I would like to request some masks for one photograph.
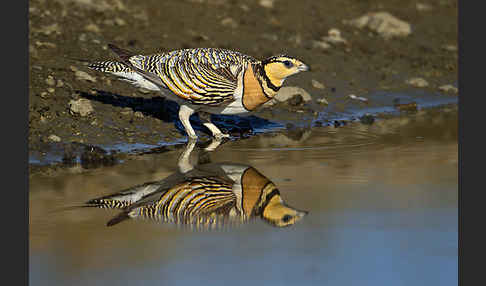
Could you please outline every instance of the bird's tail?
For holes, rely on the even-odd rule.
[[[106,226],[111,227],[109,226],[113,226],[117,224],[130,218],[129,214],[127,212],[123,212],[121,213],[107,222]]]

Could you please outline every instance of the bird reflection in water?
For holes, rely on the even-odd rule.
[[[113,226],[127,219],[148,219],[163,223],[169,223],[179,225],[187,225],[194,229],[215,229],[238,225],[259,218],[273,226],[284,227],[292,225],[304,217],[308,213],[289,206],[284,202],[277,187],[268,179],[254,168],[248,165],[228,163],[212,163],[192,164],[190,156],[195,146],[196,141],[189,141],[178,161],[179,171],[162,180],[138,185],[114,194],[90,200],[85,205],[103,208],[122,209],[121,213],[108,222],[106,226]],[[203,154],[214,149],[219,145],[221,141],[214,141],[203,150]]]

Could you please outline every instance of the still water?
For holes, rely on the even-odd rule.
[[[458,161],[457,112],[453,109],[425,111],[378,121],[369,126],[358,122],[339,127],[323,127],[289,133],[264,134],[245,140],[206,144],[186,144],[176,151],[144,155],[114,166],[85,170],[78,166],[56,171],[48,175],[35,174],[30,177],[30,285],[41,285],[236,285],[252,283],[262,285],[457,285],[458,217]]]

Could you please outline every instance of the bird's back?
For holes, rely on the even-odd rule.
[[[247,55],[235,51],[216,48],[198,48],[194,49],[184,49],[150,55],[136,55],[128,56],[126,62],[106,61],[94,62],[88,66],[92,69],[113,74],[138,86],[153,90],[168,89],[180,98],[188,101],[193,104],[218,105],[223,102],[232,100],[234,92],[238,85],[237,78],[239,72],[249,63],[254,63],[258,61]]]

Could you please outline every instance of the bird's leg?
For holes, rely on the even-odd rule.
[[[225,134],[215,125],[210,121],[210,114],[206,112],[199,112],[199,117],[203,123],[203,125],[207,127],[212,133],[215,138],[215,139],[220,140],[223,138],[229,138],[230,136],[229,134]]]
[[[222,140],[217,138],[215,138],[215,139],[211,141],[211,142],[204,150],[209,152],[213,151],[221,144]]]
[[[190,116],[196,111],[185,105],[181,105],[179,111],[179,118],[181,121],[190,139],[197,139],[197,136],[189,121]]]
[[[190,161],[190,155],[195,147],[196,143],[197,140],[188,138],[189,139],[185,148],[178,160],[178,163],[179,171],[184,174],[184,173],[188,172],[194,168],[194,166]]]

